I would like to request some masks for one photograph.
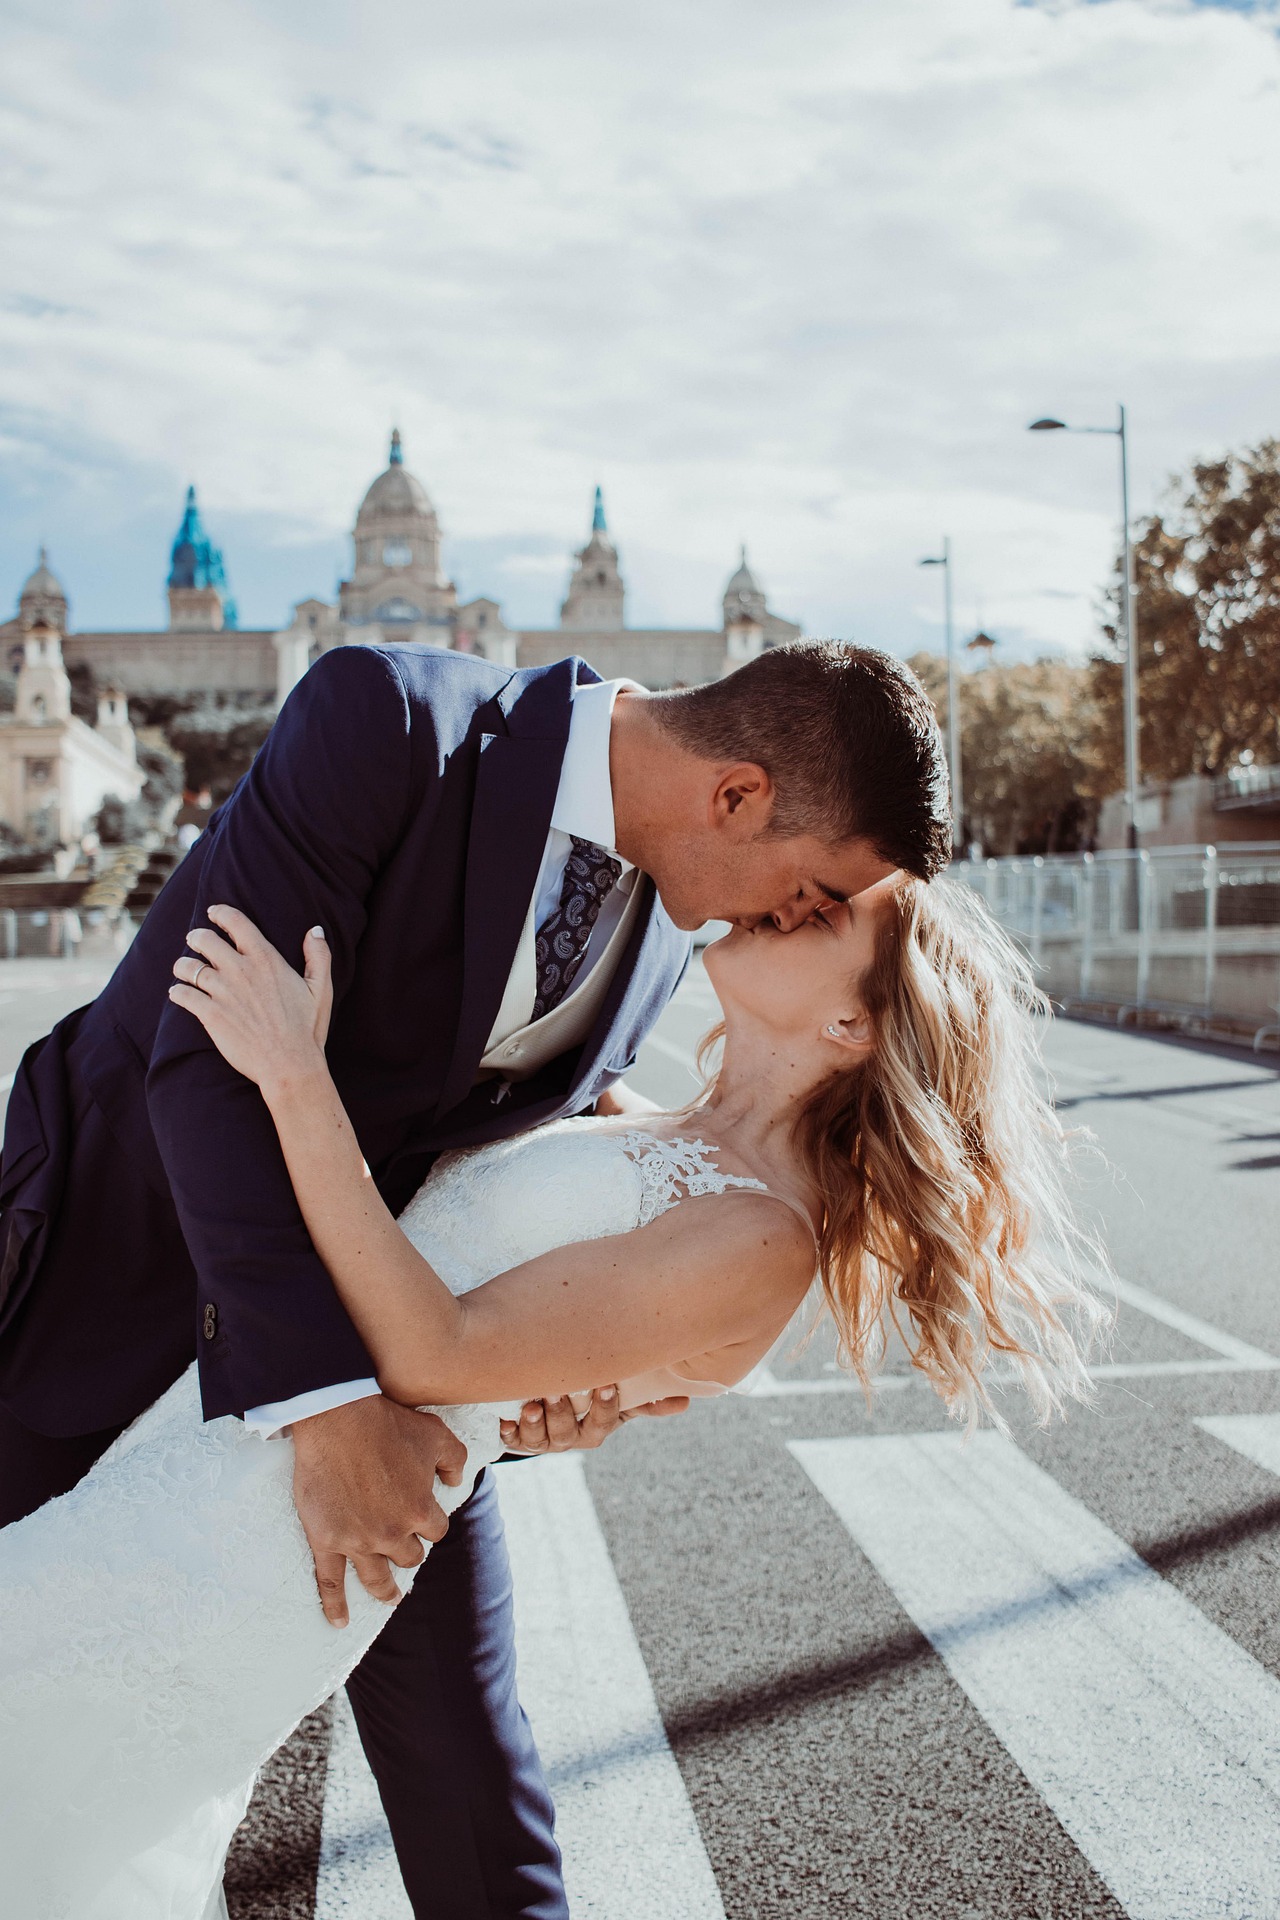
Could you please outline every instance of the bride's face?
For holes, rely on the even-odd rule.
[[[768,919],[750,928],[740,925],[705,951],[706,968],[728,1020],[740,1014],[780,1036],[817,1040],[830,1025],[852,1033],[861,1015],[860,982],[873,961],[880,914],[903,878],[897,873],[844,903],[829,903],[792,931],[783,933]]]

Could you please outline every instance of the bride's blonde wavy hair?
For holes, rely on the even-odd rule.
[[[1050,1011],[1027,959],[970,889],[952,881],[907,881],[882,906],[872,962],[858,986],[873,1038],[869,1056],[815,1088],[795,1122],[794,1144],[824,1207],[819,1239],[821,1284],[838,1331],[842,1359],[868,1387],[890,1324],[896,1325],[913,1360],[953,1412],[972,1426],[984,1415],[1004,1427],[990,1394],[993,1371],[1020,1377],[1043,1421],[1069,1397],[1084,1399],[1091,1392],[1086,1356],[1111,1317],[1094,1287],[1109,1271],[1101,1244],[1077,1224],[1067,1195],[1072,1145],[1045,1093],[1037,1020]]]

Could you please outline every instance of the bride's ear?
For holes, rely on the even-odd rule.
[[[822,1038],[830,1045],[837,1047],[846,1055],[859,1059],[864,1057],[871,1051],[872,1035],[870,1020],[864,1010],[859,1009],[854,1015],[823,1025]],[[846,1064],[853,1064],[853,1059],[846,1058]]]

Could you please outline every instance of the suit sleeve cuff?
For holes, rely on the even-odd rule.
[[[374,1377],[336,1384],[299,1395],[287,1400],[269,1403],[246,1410],[243,1417],[246,1427],[265,1438],[273,1437],[285,1427],[295,1422],[380,1393],[379,1385]]]

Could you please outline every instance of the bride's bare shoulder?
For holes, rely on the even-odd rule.
[[[804,1295],[817,1267],[817,1234],[799,1205],[768,1189],[739,1187],[691,1199],[640,1231],[653,1235],[655,1227],[679,1244],[684,1257],[693,1259],[704,1271],[752,1292],[778,1297]]]

